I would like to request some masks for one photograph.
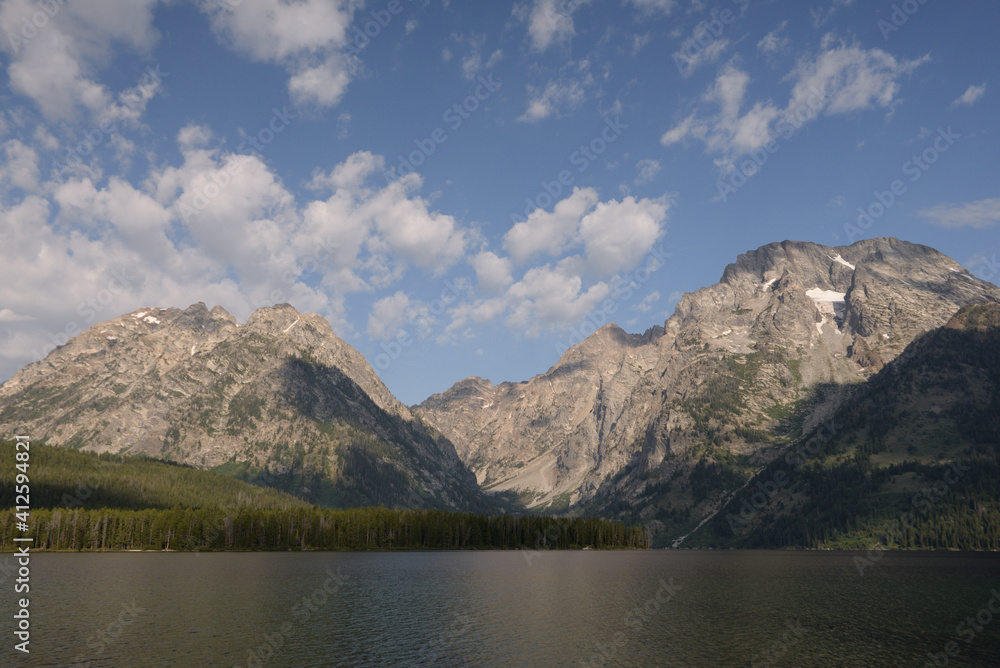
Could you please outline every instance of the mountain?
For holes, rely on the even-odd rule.
[[[265,483],[317,503],[334,506],[385,505],[479,510],[491,507],[451,443],[430,429],[394,398],[360,354],[336,336],[327,320],[315,314],[302,314],[286,304],[256,310],[243,325],[223,309],[198,303],[187,308],[145,308],[89,328],[38,362],[27,365],[0,387],[0,433],[28,433],[35,439],[92,452],[140,454],[222,472],[248,481]]]
[[[1000,549],[1000,303],[982,303],[964,307],[942,327],[919,337],[878,374],[854,392],[850,402],[839,409],[821,434],[811,433],[787,449],[787,454],[803,451],[810,442],[809,458],[778,457],[753,477],[744,491],[726,504],[712,522],[688,538],[691,544],[750,547],[807,546],[866,548],[889,541],[901,547]]]
[[[526,382],[494,384],[474,377],[424,401],[415,411],[457,445],[458,452],[488,491],[513,490],[530,507],[637,519],[678,538],[713,516],[721,504],[782,449],[825,422],[851,395],[851,389],[879,372],[921,334],[945,324],[963,305],[1000,299],[1000,289],[967,273],[958,263],[932,248],[884,237],[837,248],[803,242],[772,243],[741,255],[724,270],[720,283],[683,296],[671,319],[639,336],[609,324],[566,353],[551,370]]]

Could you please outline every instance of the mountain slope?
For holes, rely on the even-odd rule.
[[[26,433],[46,442],[96,452],[143,454],[224,472],[252,481],[263,481],[314,502],[336,506],[383,505],[484,509],[489,504],[448,441],[430,431],[393,397],[359,353],[335,336],[328,322],[320,316],[299,313],[289,305],[258,309],[243,326],[220,307],[209,310],[201,302],[186,309],[143,309],[91,327],[39,362],[28,365],[0,387],[0,431]]]
[[[943,325],[961,306],[980,301],[1000,301],[1000,289],[969,274],[953,260],[931,248],[888,238],[862,241],[842,248],[802,242],[773,243],[742,255],[725,269],[719,284],[685,295],[664,327],[652,329],[641,337],[607,326],[567,352],[551,370],[528,381],[492,386],[487,380],[469,379],[419,405],[417,413],[459,445],[459,453],[488,490],[517,490],[533,508],[567,508],[609,517],[621,514],[662,522],[660,527],[679,537],[717,510],[722,500],[798,435],[825,421],[849,394],[849,388],[868,379],[925,331]]]
[[[216,508],[262,510],[285,510],[310,507],[305,501],[276,490],[249,484],[210,472],[142,457],[85,453],[32,441],[30,445],[30,497],[32,510],[61,508],[68,509],[82,507],[126,510],[188,508]],[[18,471],[15,467],[15,446],[13,442],[0,442],[0,506],[7,508],[15,506],[15,482]]]
[[[981,303],[962,308],[945,326],[919,337],[900,356],[853,394],[851,401],[836,412],[824,433],[810,433],[758,473],[744,491],[727,504],[710,524],[690,537],[690,543],[748,547],[813,546],[865,548],[892,543],[904,547],[955,547],[971,549],[1000,549],[1000,303]],[[810,455],[800,459],[796,453],[805,451]]]

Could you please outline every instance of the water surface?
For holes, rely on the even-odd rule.
[[[398,666],[616,665],[631,666],[923,666],[955,640],[948,666],[1000,666],[1000,619],[986,608],[1000,585],[1000,554],[890,553],[859,572],[854,553],[811,552],[659,551],[637,552],[210,553],[35,554],[32,563],[32,653],[26,665],[157,666]],[[961,623],[971,616],[979,629]]]

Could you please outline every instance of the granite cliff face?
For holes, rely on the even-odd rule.
[[[564,354],[551,370],[526,382],[497,385],[474,377],[424,401],[415,411],[457,445],[458,452],[488,491],[515,490],[528,506],[556,510],[570,507],[612,517],[625,508],[641,519],[680,527],[693,525],[716,510],[722,499],[799,433],[812,429],[840,406],[852,387],[873,375],[921,334],[945,324],[964,304],[1000,300],[1000,289],[969,274],[950,258],[930,248],[884,237],[839,248],[800,242],[773,243],[744,254],[726,268],[719,283],[684,296],[663,328],[654,328],[639,337],[610,324]]]
[[[30,433],[34,438],[89,451],[142,454],[211,469],[278,486],[313,501],[337,505],[377,504],[481,509],[486,503],[471,474],[458,458],[450,442],[429,430],[392,396],[361,354],[336,336],[326,319],[282,305],[256,310],[243,326],[218,305],[210,311],[200,302],[185,309],[146,308],[91,327],[38,362],[26,366],[0,387],[0,432]]]

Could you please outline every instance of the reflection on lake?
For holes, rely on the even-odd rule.
[[[1000,554],[888,553],[860,576],[851,553],[807,552],[663,551],[637,552],[520,552],[35,554],[32,561],[32,651],[27,666],[54,666],[80,662],[95,666],[250,666],[411,665],[448,666],[562,665],[689,666],[924,666],[932,655],[957,650],[948,666],[996,666],[1000,660],[1000,622],[987,606],[1000,610]]]

